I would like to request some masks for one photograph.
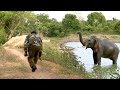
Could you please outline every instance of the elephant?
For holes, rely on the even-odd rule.
[[[76,33],[79,34],[79,38],[81,43],[83,43],[81,44],[87,48],[85,49],[90,48],[91,48],[93,52],[93,55],[94,65],[101,65],[101,57],[106,58],[110,58],[108,59],[112,60],[113,65],[117,65],[117,61],[119,53],[119,49],[117,45],[114,43],[108,40],[104,39],[102,40],[98,38],[94,35],[90,36],[91,37],[83,41],[82,35],[80,31]]]

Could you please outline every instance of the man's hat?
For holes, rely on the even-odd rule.
[[[33,33],[37,34],[38,33],[34,30],[30,33],[32,34]]]

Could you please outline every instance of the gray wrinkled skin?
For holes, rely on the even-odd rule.
[[[119,49],[117,45],[114,43],[108,40],[104,40],[106,39],[102,40],[98,39],[96,36],[92,36],[84,41],[83,42],[82,36],[80,32],[78,32],[80,40],[80,41],[83,45],[84,46],[87,48],[85,49],[90,48],[91,48],[93,52],[94,65],[95,64],[101,65],[101,57],[106,58],[108,58],[112,60],[113,62],[113,64],[117,65],[117,61],[119,53]]]

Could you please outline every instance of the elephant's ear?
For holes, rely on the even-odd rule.
[[[95,41],[93,53],[94,51],[95,53],[98,52],[99,48],[99,39],[97,38],[95,38]]]

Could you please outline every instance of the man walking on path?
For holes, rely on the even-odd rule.
[[[28,37],[27,35],[25,40],[24,43],[24,56],[28,56],[28,60],[29,64],[32,69],[32,73],[33,71],[34,73],[37,68],[36,65],[39,58],[41,57],[42,53],[42,40],[39,35],[38,35],[36,31],[32,31],[30,35],[29,33]],[[28,55],[27,53],[28,51]]]

